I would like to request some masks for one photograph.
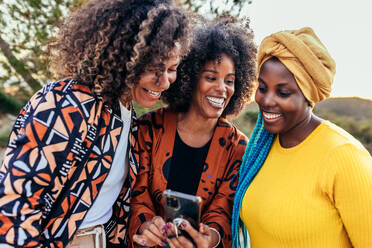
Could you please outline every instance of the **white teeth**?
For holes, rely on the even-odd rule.
[[[220,107],[223,106],[223,105],[225,101],[225,99],[224,98],[216,97],[212,97],[208,96],[206,97],[208,101],[214,105],[216,105]]]
[[[146,88],[147,93],[152,96],[155,97],[156,97],[160,96],[161,92],[159,92],[148,90]]]
[[[271,113],[263,112],[263,116],[268,119],[273,119],[277,118],[281,116],[281,114],[277,114]]]

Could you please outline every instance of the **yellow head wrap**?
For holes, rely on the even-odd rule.
[[[262,65],[269,59],[275,56],[291,71],[295,78],[298,85],[305,97],[310,103],[313,108],[315,102],[319,102],[327,98],[330,94],[336,67],[335,61],[331,57],[326,48],[321,42],[312,29],[308,27],[298,30],[282,31],[271,35],[265,38],[260,45],[258,53],[258,71],[260,71]]]

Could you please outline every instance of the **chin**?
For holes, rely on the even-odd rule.
[[[272,125],[268,124],[267,125],[264,121],[264,126],[265,130],[271,133],[276,134],[280,133],[281,130],[278,128]]]
[[[207,118],[214,119],[218,119],[220,116],[221,118],[221,116],[223,112],[219,113],[211,113],[207,115],[209,117]]]

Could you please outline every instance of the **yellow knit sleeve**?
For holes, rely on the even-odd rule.
[[[362,147],[358,144],[349,143],[340,146],[332,150],[327,159],[325,165],[333,170],[332,176],[333,192],[333,203],[338,211],[353,247],[364,248],[372,248],[372,159],[370,154]]]

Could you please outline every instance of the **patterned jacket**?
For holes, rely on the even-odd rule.
[[[71,80],[51,83],[35,94],[28,103],[21,111],[10,135],[10,139],[0,171],[0,243],[8,244],[12,247],[64,247],[72,238],[97,196],[110,169],[123,126],[122,120],[103,104],[102,97],[93,94],[88,87]],[[105,227],[111,247],[124,246],[129,212],[129,199],[137,172],[137,164],[131,148],[135,145],[135,133],[132,127],[129,137],[130,148],[129,159],[129,172],[113,210],[114,214]]]
[[[163,203],[162,192],[167,188],[167,179],[171,162],[176,131],[177,114],[167,109],[160,109],[145,115],[138,120],[138,137],[140,170],[139,170],[131,201],[132,206],[132,210],[129,227],[129,238],[131,238],[137,231],[141,224],[157,215],[163,216]],[[203,199],[201,217],[201,222],[210,226],[218,230],[221,235],[223,247],[231,247],[231,218],[234,194],[237,184],[237,175],[247,143],[247,139],[243,134],[230,124],[227,120],[220,118],[214,133],[206,159],[197,191],[197,195]],[[133,242],[131,246],[136,246]]]

